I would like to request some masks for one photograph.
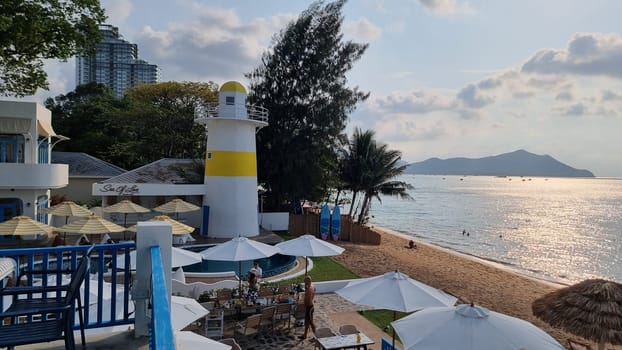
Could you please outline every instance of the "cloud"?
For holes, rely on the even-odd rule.
[[[620,68],[622,65],[622,37],[618,34],[586,33],[578,33],[573,36],[565,50],[545,49],[538,52],[528,59],[523,65],[521,69],[522,72],[545,74],[571,74],[593,76],[604,76],[618,79],[622,78],[622,71]]]
[[[163,80],[189,80],[193,81],[210,80],[215,81],[233,79],[239,80],[258,63],[262,53],[267,49],[271,36],[283,28],[295,15],[277,15],[267,18],[261,17],[242,22],[234,9],[214,7],[195,3],[191,5],[195,18],[189,21],[169,23],[165,28],[157,29],[146,25],[136,37],[136,41],[139,45],[141,58],[159,66],[162,71]]]
[[[422,6],[423,6],[428,10],[438,15],[444,15],[442,16],[451,15],[463,14],[470,15],[475,13],[475,12],[468,2],[463,2],[459,3],[454,0],[419,0]]]
[[[555,97],[555,100],[566,101],[571,101],[573,100],[573,96],[570,92],[562,91]]]
[[[533,97],[536,94],[532,91],[517,91],[512,94],[512,96],[513,98],[518,99],[524,99]]]
[[[616,93],[610,90],[604,90],[602,93],[602,101],[618,101],[622,100],[622,95]]]
[[[346,22],[344,25],[344,33],[354,38],[355,40],[365,42],[371,42],[376,40],[380,38],[382,31],[379,27],[370,22],[367,18],[362,18],[358,20]]]
[[[108,16],[107,23],[114,23],[115,26],[118,26],[126,21],[127,18],[131,15],[133,8],[132,2],[129,0],[102,0],[102,7],[106,9],[106,15]]]
[[[446,110],[452,109],[456,102],[452,98],[431,90],[418,89],[413,91],[402,92],[390,95],[379,97],[371,97],[369,104],[381,112],[398,113],[410,113],[419,114],[428,113],[433,111]]]
[[[469,84],[458,92],[457,97],[466,107],[478,109],[478,108],[482,108],[494,102],[494,97],[481,94],[475,84]]]
[[[587,113],[587,108],[583,103],[579,102],[580,103],[573,104],[562,110],[562,115],[571,116],[581,116]]]
[[[493,78],[487,78],[478,82],[477,87],[481,89],[492,89],[498,87],[502,84],[502,80],[500,78],[496,77],[491,77]]]

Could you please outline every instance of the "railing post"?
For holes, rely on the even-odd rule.
[[[170,305],[171,283],[171,260],[172,238],[172,227],[170,223],[157,221],[137,222],[136,267],[136,278],[132,294],[135,301],[135,337],[148,336],[149,332],[149,321],[147,309],[149,299],[151,293],[150,289],[151,283],[151,270],[150,247],[155,245],[160,246],[167,287],[168,300]]]

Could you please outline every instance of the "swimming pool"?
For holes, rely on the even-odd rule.
[[[266,258],[259,259],[259,265],[263,271],[262,278],[269,277],[283,273],[293,268],[296,261],[296,257],[287,255],[276,254],[276,255]],[[239,263],[230,261],[204,260],[200,263],[182,267],[185,272],[220,272],[233,271],[238,275],[239,267]],[[242,266],[241,270],[244,278],[246,278],[246,274],[253,266],[253,260],[249,260],[247,261],[242,261]],[[204,245],[197,246],[183,247],[183,249],[187,249],[192,251],[199,252],[211,247]]]

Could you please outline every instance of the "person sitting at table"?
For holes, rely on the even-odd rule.
[[[254,272],[250,271],[247,275],[247,281],[249,285],[249,290],[258,291],[258,280],[257,276]]]

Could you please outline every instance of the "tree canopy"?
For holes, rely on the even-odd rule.
[[[133,169],[162,158],[183,158],[202,159],[205,153],[206,141],[204,126],[194,123],[194,107],[196,102],[216,101],[217,97],[217,86],[212,83],[178,82],[168,82],[156,84],[145,84],[129,89],[123,99],[116,99],[112,91],[102,84],[92,83],[78,86],[75,91],[46,100],[46,107],[52,111],[54,128],[60,134],[70,137],[69,141],[59,143],[54,149],[62,151],[78,151],[87,153],[127,169]]]
[[[47,75],[44,69],[44,59],[58,59],[65,60],[75,55],[89,53],[101,39],[99,24],[104,22],[106,18],[98,0],[70,0],[66,1],[40,0],[19,1],[9,0],[0,2],[0,95],[7,95],[22,96],[34,94],[38,88],[48,88]]]
[[[75,90],[66,94],[59,95],[54,98],[48,98],[45,102],[45,106],[52,111],[52,120],[55,131],[60,134],[68,137],[71,139],[55,146],[55,150],[62,151],[83,152],[111,162],[120,166],[126,165],[115,162],[109,155],[109,150],[111,146],[120,141],[123,125],[118,122],[120,116],[127,107],[127,101],[117,99],[112,91],[104,85],[95,82],[78,86]]]
[[[197,103],[204,103],[217,101],[218,87],[212,82],[205,83],[191,82],[165,82],[156,84],[144,84],[128,89],[125,97],[128,101],[129,107],[121,116],[121,122],[125,125],[123,141],[113,145],[110,151],[111,157],[125,163],[130,169],[139,166],[164,158],[177,158],[200,159],[204,158],[206,147],[205,127],[194,122],[194,109]]]
[[[272,49],[263,54],[260,66],[245,76],[250,79],[249,101],[269,109],[269,126],[260,130],[257,136],[258,181],[266,187],[266,208],[280,210],[292,202],[304,198],[315,200],[324,199],[336,172],[338,163],[337,150],[345,138],[343,134],[348,116],[369,94],[347,86],[346,74],[367,49],[368,45],[343,40],[341,29],[343,19],[341,12],[346,0],[340,0],[326,4],[322,1],[315,2],[275,37]]]

